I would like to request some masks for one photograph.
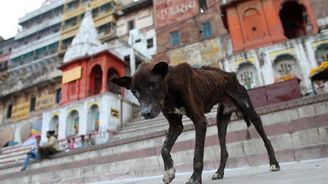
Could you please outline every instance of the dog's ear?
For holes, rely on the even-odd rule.
[[[152,70],[153,72],[161,75],[164,76],[168,73],[169,69],[169,65],[165,62],[160,62],[158,63],[154,66]]]
[[[115,84],[121,87],[123,87],[127,89],[130,89],[131,83],[132,82],[132,78],[127,76],[123,76],[125,77],[114,78],[113,77],[110,81]]]

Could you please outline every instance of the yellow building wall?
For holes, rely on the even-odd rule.
[[[62,23],[60,42],[59,48],[59,52],[62,53],[66,51],[66,48],[62,49],[63,41],[66,39],[71,38],[75,36],[78,30],[83,17],[82,16],[86,10],[88,6],[88,4],[84,4],[83,5],[82,0],[80,0],[80,4],[73,10],[67,10],[66,8],[68,3],[72,2],[74,0],[66,0],[65,2],[65,6]],[[116,21],[113,15],[113,9],[109,11],[98,16],[94,18],[95,26],[99,27],[105,24],[113,22],[117,22]],[[116,5],[118,1],[114,0],[92,0],[89,5],[90,9],[92,10],[101,6],[107,3],[112,2]],[[77,24],[73,26],[66,29],[64,29],[64,22],[75,17],[77,17]],[[105,35],[101,35],[99,39],[104,40],[105,40],[114,35],[111,31],[110,33],[109,33]]]
[[[11,99],[12,109],[11,117],[9,120],[9,122],[13,123],[30,118],[36,115],[40,115],[43,111],[52,108],[56,106],[56,89],[60,88],[61,84],[57,83],[52,86],[47,86],[28,91],[24,91],[12,97],[10,97],[5,101],[1,102],[1,113],[0,117],[5,118],[7,110],[7,109],[6,105],[10,104],[10,100],[8,99]],[[30,112],[30,104],[32,96],[36,97],[35,107],[34,111]]]

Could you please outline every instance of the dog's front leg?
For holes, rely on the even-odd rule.
[[[182,119],[182,115],[172,114],[167,114],[163,113],[168,120],[170,125],[167,134],[161,153],[164,163],[165,173],[164,171],[163,182],[166,184],[168,184],[172,182],[172,181],[175,177],[175,170],[173,166],[173,161],[170,154],[172,148],[176,140],[183,130]]]
[[[187,184],[201,184],[202,182],[203,161],[204,155],[204,147],[206,134],[207,124],[207,120],[205,116],[200,116],[198,117],[192,117],[192,121],[193,121],[195,126],[196,140],[195,145],[194,158],[193,173]]]

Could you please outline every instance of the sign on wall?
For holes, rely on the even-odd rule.
[[[55,95],[53,94],[46,94],[39,96],[37,99],[36,109],[38,110],[42,110],[50,108],[54,106],[55,104]]]
[[[12,115],[11,119],[14,121],[17,121],[22,120],[28,118],[29,112],[29,103],[27,102],[22,102],[24,103],[19,103],[13,106]]]
[[[174,65],[182,63],[188,63],[191,65],[203,65],[214,66],[218,65],[218,61],[224,57],[224,53],[222,49],[221,43],[219,39],[213,39],[209,40],[206,40],[202,42],[193,44],[180,48],[170,51],[169,55],[170,57],[170,63]]]
[[[115,118],[119,118],[118,119],[120,118],[120,114],[118,110],[115,109],[111,109],[111,116]]]
[[[70,82],[81,78],[81,74],[82,70],[81,66],[79,66],[77,67],[72,69],[64,72],[63,75],[63,84],[68,83]]]
[[[199,10],[198,9],[198,4],[197,0],[155,0],[154,3],[155,25],[156,29],[157,29],[162,27],[173,23],[179,21],[189,18],[197,14]]]

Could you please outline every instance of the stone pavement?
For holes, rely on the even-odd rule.
[[[281,164],[281,171],[277,172],[269,172],[269,165],[264,165],[260,166],[243,168],[231,169],[227,169],[225,173],[225,177],[223,180],[219,180],[213,181],[210,179],[214,171],[204,171],[203,176],[203,184],[328,184],[328,158],[325,159],[311,160],[307,161],[284,163]],[[155,176],[146,178],[124,179],[118,179],[113,181],[93,183],[94,184],[162,184],[162,176]],[[171,184],[184,184],[191,174],[192,173],[178,173],[175,179]]]

